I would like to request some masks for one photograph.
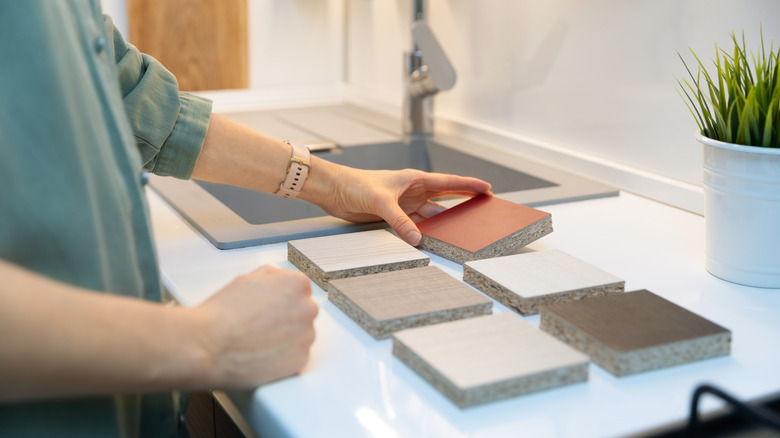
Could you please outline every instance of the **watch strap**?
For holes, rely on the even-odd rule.
[[[285,179],[281,184],[276,194],[286,199],[296,198],[302,189],[307,178],[311,166],[310,157],[310,152],[307,147],[298,145],[288,141],[284,141],[291,146],[291,156]]]

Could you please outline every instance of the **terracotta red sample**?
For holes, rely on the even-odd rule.
[[[549,213],[489,195],[479,195],[471,199],[423,221],[417,224],[423,235],[423,239],[420,248],[461,263],[466,261],[487,258],[509,254],[551,232],[552,232],[552,221]]]

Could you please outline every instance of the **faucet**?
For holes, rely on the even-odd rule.
[[[412,22],[412,51],[405,53],[405,82],[403,127],[405,135],[410,136],[428,135],[433,133],[433,95],[442,90],[449,90],[454,86],[456,79],[455,70],[426,22],[427,0],[414,0]]]

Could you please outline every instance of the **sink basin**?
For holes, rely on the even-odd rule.
[[[309,145],[318,145],[314,153],[324,159],[353,167],[368,169],[399,169],[408,168],[478,177],[490,182],[498,197],[535,207],[556,203],[615,195],[619,192],[611,187],[537,163],[516,159],[502,164],[469,154],[469,150],[479,150],[480,146],[456,138],[441,136],[404,142],[393,130],[393,120],[351,105],[226,114],[230,118],[275,137]],[[154,176],[150,180],[151,187],[220,250],[280,242],[296,239],[387,227],[384,222],[356,224],[331,217],[317,207],[300,200],[288,200],[266,193],[196,180],[185,181]],[[443,200],[441,203],[453,205],[460,200]]]

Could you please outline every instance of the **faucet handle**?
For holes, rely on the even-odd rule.
[[[412,26],[412,38],[416,46],[414,50],[418,50],[422,53],[424,65],[427,68],[424,74],[429,76],[435,86],[436,91],[443,90],[448,90],[452,88],[456,81],[456,73],[452,65],[426,22],[417,19]]]

